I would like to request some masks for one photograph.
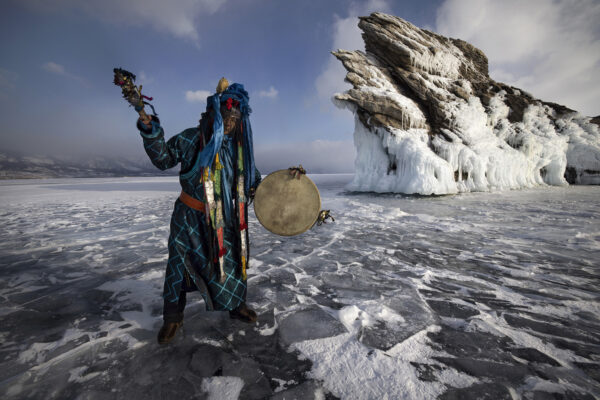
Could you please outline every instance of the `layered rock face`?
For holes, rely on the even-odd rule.
[[[397,17],[374,12],[371,16],[360,18],[359,26],[363,32],[366,52],[339,50],[333,53],[348,71],[346,79],[354,88],[333,97],[337,106],[348,108],[355,113],[356,125],[354,139],[357,150],[355,178],[350,189],[364,191],[434,194],[513,189],[542,185],[565,185],[569,183],[600,184],[600,131],[597,118],[588,118],[564,106],[542,101],[519,89],[491,80],[488,74],[488,59],[482,51],[462,40],[447,38],[417,27]]]

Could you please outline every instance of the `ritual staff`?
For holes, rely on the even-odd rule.
[[[249,120],[250,110],[248,93],[241,84],[230,84],[222,78],[215,94],[207,98],[206,112],[202,114],[199,126],[187,129],[165,142],[163,129],[157,116],[141,116],[137,124],[143,139],[145,149],[152,163],[162,171],[181,163],[179,179],[183,191],[175,203],[170,225],[168,248],[169,252],[164,285],[163,325],[158,334],[158,343],[163,344],[168,343],[182,325],[187,292],[198,290],[203,297],[207,310],[223,311],[228,309],[230,317],[250,323],[256,322],[257,314],[246,305],[247,280],[246,273],[249,257],[249,245],[247,223],[248,203],[252,198],[261,178],[254,162],[252,129]]]

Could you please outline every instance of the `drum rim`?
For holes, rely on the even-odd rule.
[[[265,229],[274,234],[281,236],[285,236],[290,237],[299,235],[307,231],[315,224],[318,219],[319,213],[322,205],[320,193],[315,183],[305,174],[303,174],[303,177],[307,179],[308,182],[314,187],[317,194],[318,201],[319,205],[319,209],[311,223],[302,230],[298,232],[294,233],[286,234],[273,231],[264,225],[259,216],[260,213],[256,213],[256,201],[253,202],[255,214],[259,222]],[[256,192],[257,194],[260,187],[260,185],[272,175],[279,174],[282,172],[289,173],[289,169],[281,169],[272,172],[265,177],[261,182],[257,188]]]

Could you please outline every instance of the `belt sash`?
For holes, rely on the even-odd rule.
[[[179,197],[180,200],[187,206],[198,211],[201,211],[206,212],[206,208],[208,204],[193,197],[183,191],[182,191]]]

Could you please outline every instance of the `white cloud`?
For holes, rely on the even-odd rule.
[[[41,67],[47,71],[55,73],[61,75],[67,75],[65,69],[62,65],[52,62],[47,62]]]
[[[145,71],[142,70],[138,75],[138,83],[144,85],[150,84],[154,82],[154,78],[151,77],[146,74]]]
[[[84,1],[76,0],[63,0],[56,2],[47,2],[43,0],[23,0],[22,3],[32,8],[49,12],[77,10],[81,10],[93,17],[111,23],[126,25],[147,26],[158,31],[169,33],[176,37],[190,40],[198,45],[200,39],[195,24],[196,19],[202,15],[210,15],[215,13],[227,0],[173,0],[169,1],[157,0],[88,0]]]
[[[63,76],[71,80],[75,80],[79,82],[85,86],[90,86],[89,82],[85,79],[79,76],[74,74],[67,71],[63,65],[50,61],[42,65],[42,68],[47,71],[57,75]]]
[[[262,98],[265,97],[275,99],[273,98],[277,98],[278,94],[278,91],[272,86],[271,86],[268,91],[262,90],[258,93],[258,96]]]
[[[212,93],[206,90],[202,90],[190,91],[189,90],[185,92],[185,97],[188,102],[197,102],[206,103],[206,98],[212,94]]]
[[[352,3],[348,12],[348,16],[344,19],[334,14],[334,19],[332,41],[332,50],[344,49],[345,50],[360,50],[364,51],[364,43],[361,35],[361,31],[358,27],[358,17],[368,15],[373,12],[377,11],[384,12],[389,12],[389,6],[385,0],[369,0],[366,2],[356,3]],[[323,71],[316,79],[315,84],[319,99],[322,103],[326,102],[326,108],[330,110],[335,110],[331,103],[331,97],[336,93],[342,92],[350,88],[349,84],[343,81],[347,72],[341,63],[331,54]]]
[[[488,57],[491,77],[503,82],[523,89],[542,100],[560,103],[588,115],[600,115],[600,30],[597,22],[600,18],[600,3],[596,0],[566,0],[562,1],[542,0],[446,0],[438,9],[436,30],[441,34],[466,40],[484,51]]]
[[[255,146],[255,157],[258,170],[264,174],[302,164],[308,173],[350,173],[354,171],[354,162],[356,155],[356,151],[352,141],[337,141],[318,140],[310,142],[288,143],[282,143],[266,145],[259,145]]]

